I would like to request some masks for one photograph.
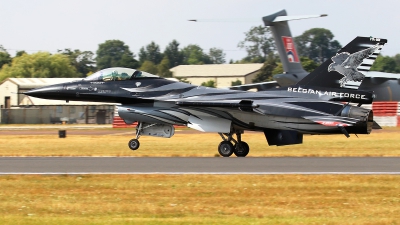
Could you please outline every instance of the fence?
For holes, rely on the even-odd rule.
[[[136,125],[127,125],[118,115],[115,109],[115,106],[105,105],[98,105],[94,106],[44,106],[36,108],[27,108],[5,109],[0,109],[0,122],[3,124],[45,124],[60,123],[64,122],[69,123],[94,124],[113,124],[113,127],[117,128],[126,127],[133,127]],[[374,119],[379,125],[384,126],[393,127],[400,126],[400,106],[399,102],[375,102],[371,105],[363,105],[364,108],[372,109],[374,113]]]
[[[1,109],[0,116],[0,120],[2,124],[44,124],[67,123],[92,124],[110,124],[113,122],[114,114],[114,106],[106,105],[94,106],[45,106],[34,108],[21,108],[5,109]]]
[[[397,102],[373,102],[373,104],[371,105],[363,105],[362,107],[370,109],[372,109],[374,114],[374,119],[380,126],[387,127],[393,127],[400,126],[400,108],[399,110],[400,104]]]

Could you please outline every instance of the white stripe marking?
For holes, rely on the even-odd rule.
[[[122,173],[114,172],[55,172],[39,172],[35,173],[31,172],[3,172],[5,173],[0,173],[0,175],[154,175],[213,175],[400,175],[400,172],[120,172]]]

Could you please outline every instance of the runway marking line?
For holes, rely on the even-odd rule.
[[[66,172],[49,172],[51,173],[43,172],[34,173],[26,172],[19,173],[17,172],[7,172],[3,173],[0,173],[0,175],[400,175],[400,172],[124,172],[120,173],[116,172],[70,172],[72,173]]]

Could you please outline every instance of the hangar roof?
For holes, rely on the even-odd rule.
[[[9,78],[3,81],[4,82],[8,80],[15,84],[21,89],[30,89],[37,88],[49,85],[58,84],[60,83],[71,82],[78,80],[82,80],[84,78]],[[178,81],[176,78],[166,78],[170,80]]]
[[[250,64],[217,64],[195,65],[181,65],[171,68],[170,70],[173,74],[174,77],[213,77],[217,76],[221,77],[242,76],[246,76],[260,70],[264,63],[252,63]]]
[[[83,78],[9,78],[7,79],[6,79],[19,86],[19,88],[25,89],[29,89],[33,88],[42,87],[47,85],[60,84],[58,83],[71,82],[76,80],[80,80]]]

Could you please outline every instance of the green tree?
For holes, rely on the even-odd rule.
[[[190,83],[191,82],[186,79],[187,78],[176,77],[179,81],[180,82],[186,83]]]
[[[139,69],[140,71],[144,71],[155,75],[159,72],[158,71],[157,65],[156,65],[151,61],[144,61]]]
[[[78,77],[79,75],[74,67],[70,64],[70,60],[67,56],[60,54],[51,54],[47,52],[40,52],[33,54],[23,54],[22,56],[13,58],[11,65],[5,64],[0,72],[0,81],[10,77],[21,78],[52,78],[56,77],[59,78]]]
[[[211,48],[208,55],[210,60],[212,64],[222,64],[226,62],[225,59],[226,54],[224,53],[222,49],[216,48]]]
[[[160,51],[160,47],[153,41],[145,47],[142,47],[139,52],[139,59],[140,63],[143,63],[145,61],[150,61],[154,63],[155,64],[159,64],[161,61],[163,57]]]
[[[377,71],[391,73],[397,73],[400,71],[397,63],[396,62],[395,57],[385,56],[383,56],[379,55],[376,60],[372,66],[370,70],[373,71]]]
[[[25,54],[27,54],[27,52],[23,50],[16,52],[16,56],[14,57],[19,57]]]
[[[172,42],[168,44],[164,52],[164,56],[167,56],[169,60],[170,63],[169,68],[170,68],[183,64],[183,55],[179,48],[179,44],[180,45],[176,40],[173,40]]]
[[[95,70],[95,65],[94,56],[93,52],[89,51],[83,51],[83,52],[77,49],[73,50],[69,49],[65,49],[63,50],[58,50],[59,53],[65,55],[70,59],[71,65],[75,67],[78,73],[80,73],[80,77],[86,77],[89,73],[93,73]]]
[[[284,72],[282,63],[278,62],[277,61],[277,66],[273,69],[272,73],[272,77],[273,76],[277,74],[283,74]]]
[[[232,81],[231,83],[231,87],[232,86],[242,85],[242,81],[241,81],[237,79],[236,81]]]
[[[157,74],[162,77],[172,77],[172,72],[169,70],[170,62],[167,56],[164,56],[163,60],[161,61],[159,65],[157,65],[158,72]]]
[[[247,50],[247,55],[243,61],[257,63],[265,62],[266,58],[269,53],[273,53],[275,50],[275,43],[269,28],[261,25],[256,27],[252,27],[249,31],[245,33],[245,40],[240,42],[237,47]]]
[[[272,78],[274,74],[273,73],[274,70],[277,66],[277,57],[272,53],[270,53],[267,58],[267,59],[264,64],[260,70],[260,71],[252,81],[254,83],[262,82],[271,81],[274,79]]]
[[[304,32],[302,35],[295,37],[295,41],[299,55],[308,57],[318,63],[322,63],[336,54],[336,52],[340,50],[342,46],[340,44],[337,40],[333,40],[334,36],[330,30],[322,28],[314,28]]]
[[[139,64],[137,60],[134,59],[135,55],[129,50],[129,46],[125,45],[125,43],[119,40],[107,40],[105,43],[99,44],[99,48],[96,52],[96,63],[99,70],[111,67],[119,67],[134,68],[138,68]]]
[[[12,60],[11,56],[10,55],[2,45],[0,45],[0,68],[1,70],[2,66],[6,64],[10,64]]]
[[[302,65],[302,66],[307,72],[311,72],[316,69],[319,65],[314,61],[308,58],[309,57],[302,57],[304,56],[300,57],[300,61]],[[283,63],[277,62],[277,65],[273,70],[272,74],[274,75],[279,74],[283,74],[284,72],[282,64]]]
[[[209,80],[209,81],[201,83],[201,86],[210,87],[215,88],[216,86],[216,84],[214,80]]]
[[[261,70],[262,71],[264,71],[264,75],[258,75],[260,76],[264,76],[264,78],[259,78],[257,81],[252,81],[255,82],[264,82],[262,81],[258,81],[258,80],[271,81],[273,76],[279,74],[283,74],[284,72],[283,68],[282,63],[276,61],[278,60],[275,58],[276,66],[275,68],[274,65],[272,58],[271,60],[270,58],[269,65],[264,64]],[[307,57],[300,57],[300,60],[303,67],[306,71],[311,72],[316,69],[319,65],[312,60]],[[270,77],[269,74],[268,76],[270,68],[274,68],[273,69]],[[272,63],[272,67],[271,65]]]
[[[300,59],[302,66],[307,72],[311,72],[315,70],[320,64],[319,64],[307,57],[301,56]]]
[[[183,57],[183,64],[196,65],[206,64],[210,64],[210,60],[208,56],[204,53],[202,48],[201,47],[197,45],[192,44],[187,46],[182,49]]]
[[[393,58],[395,61],[397,66],[400,67],[400,54],[395,54],[397,55],[393,56]]]

